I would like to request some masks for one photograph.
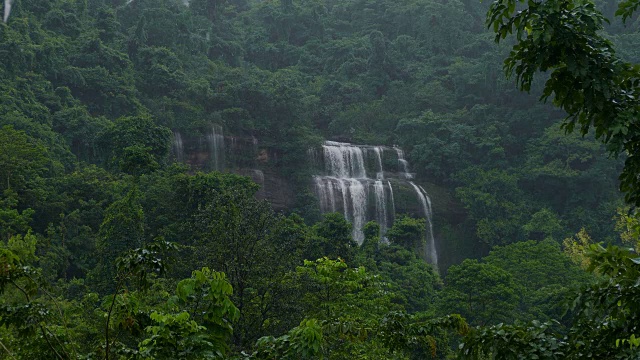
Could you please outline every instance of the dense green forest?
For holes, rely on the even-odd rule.
[[[555,67],[522,50],[528,38],[549,58],[572,64],[578,74],[599,78],[607,57],[586,70],[555,53],[555,35],[515,22],[518,38],[493,39],[508,33],[497,25],[487,29],[487,11],[495,22],[507,21],[521,5],[505,0],[491,4],[465,0],[5,0],[0,42],[0,358],[13,359],[522,359],[639,358],[640,259],[631,248],[640,248],[638,220],[625,202],[637,206],[635,194],[636,113],[616,111],[577,90],[576,84],[593,84],[605,93],[639,86],[636,74],[607,88],[596,80],[555,77]],[[426,222],[411,212],[397,215],[388,229],[374,220],[363,225],[361,242],[353,238],[353,224],[340,213],[323,213],[311,183],[315,170],[308,151],[327,140],[404,150],[418,186],[431,194],[434,217]],[[563,4],[586,20],[568,30],[591,34],[586,44],[621,57],[619,62],[640,63],[638,24],[633,0],[626,2],[625,24],[614,18],[618,3],[551,0],[527,5]],[[240,145],[227,151],[225,168],[200,167],[198,141],[205,141],[213,128]],[[255,162],[285,190],[282,203],[274,204],[243,168]],[[437,264],[427,262],[418,249],[428,242],[426,229],[433,224],[439,254]],[[621,120],[602,133],[598,120],[614,114]],[[503,59],[511,58],[517,81],[504,77]],[[182,159],[175,146],[189,138],[190,159]],[[551,81],[556,107],[538,99],[550,95],[547,80]],[[584,112],[600,117],[581,117],[577,103],[595,105]],[[577,116],[572,125],[583,131],[567,132],[567,114]],[[599,28],[598,10],[613,20]],[[550,6],[548,20],[565,8]],[[539,61],[534,69],[515,66]],[[612,74],[635,70],[611,67]]]

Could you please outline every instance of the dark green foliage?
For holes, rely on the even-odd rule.
[[[460,312],[472,325],[494,325],[501,322],[511,323],[514,319],[525,322],[534,320],[549,321],[565,317],[564,321],[554,330],[558,330],[563,326],[572,322],[571,316],[566,316],[566,311],[570,306],[571,299],[579,288],[587,284],[594,279],[577,266],[562,252],[558,243],[550,238],[541,242],[533,241],[520,242],[503,246],[496,246],[480,263],[476,260],[466,260],[461,264],[450,267],[444,280],[445,284],[439,300],[439,308],[441,313]]]
[[[139,203],[138,194],[138,190],[134,188],[123,198],[113,203],[105,210],[104,219],[100,226],[99,235],[99,239],[96,244],[96,251],[98,255],[98,263],[96,268],[92,272],[92,277],[98,286],[97,288],[102,292],[112,290],[111,284],[115,274],[115,260],[122,254],[127,251],[141,246],[144,239],[144,229],[143,225],[144,217],[143,210]]]
[[[508,321],[515,316],[517,293],[515,279],[510,273],[496,266],[468,259],[459,265],[454,265],[449,268],[447,275],[444,279],[445,286],[441,295],[439,307],[442,313],[459,313],[473,325],[489,325]]]
[[[518,318],[522,321],[530,321],[536,319],[540,321],[549,321],[553,319],[559,319],[564,316],[571,296],[582,286],[586,285],[591,279],[584,271],[571,262],[567,256],[561,252],[560,245],[555,241],[548,239],[540,242],[530,241],[516,243],[505,246],[494,247],[488,256],[482,259],[486,263],[500,268],[510,273],[514,279],[515,291],[519,299],[518,304]]]
[[[210,192],[207,203],[203,204],[191,215],[195,219],[189,231],[197,236],[189,253],[190,261],[180,265],[190,267],[196,264],[209,265],[226,273],[234,289],[234,294],[231,298],[240,310],[240,318],[232,340],[236,346],[245,346],[252,343],[264,334],[287,330],[300,321],[299,311],[296,307],[295,293],[286,280],[285,274],[295,268],[302,260],[302,254],[307,244],[307,226],[294,216],[288,218],[274,213],[265,201],[256,200],[253,194],[253,184],[248,185],[249,190],[242,191],[242,183],[214,189],[203,188],[199,190]],[[240,178],[224,175],[223,177]]]
[[[523,11],[516,12],[516,0],[495,1],[487,16],[487,22],[497,34],[496,41],[503,39],[509,34],[514,33],[517,41],[506,60],[504,69],[509,75],[515,73],[520,89],[529,91],[536,73],[540,71],[551,71],[542,93],[543,100],[552,97],[553,103],[567,112],[568,116],[563,126],[569,133],[577,127],[583,136],[593,127],[596,137],[606,143],[610,152],[615,155],[626,155],[625,166],[621,175],[621,190],[625,192],[627,201],[636,205],[640,204],[640,196],[636,194],[638,163],[636,156],[637,131],[632,119],[637,118],[638,107],[635,94],[638,90],[638,67],[623,61],[617,57],[611,42],[599,33],[606,20],[593,2],[553,1],[529,4]],[[632,2],[623,4],[619,13],[626,19],[635,8]]]
[[[318,223],[314,226],[314,232],[317,237],[309,244],[310,248],[306,254],[306,258],[315,258],[325,256],[332,258],[342,258],[348,261],[352,259],[355,253],[356,243],[352,238],[351,233],[351,224],[347,222],[343,215],[338,213],[323,214],[323,220]]]
[[[565,136],[557,124],[563,114],[517,91],[500,77],[500,59],[510,55],[507,47],[494,47],[482,24],[487,5],[467,1],[191,0],[187,7],[181,0],[15,0],[7,23],[0,23],[0,311],[0,357],[23,359],[63,359],[92,358],[417,359],[453,357],[450,346],[468,328],[460,316],[432,317],[458,311],[474,325],[504,321],[560,318],[569,289],[591,279],[567,261],[555,242],[585,227],[594,239],[618,242],[611,219],[620,200],[614,175],[623,169],[622,161],[604,160],[605,148],[593,137]],[[622,185],[633,202],[635,167],[636,69],[616,59],[611,43],[620,44],[620,56],[636,62],[636,31],[613,24],[604,30],[594,4],[557,1],[533,3],[521,13],[511,0],[495,2],[491,13],[521,36],[506,66],[517,74],[522,88],[555,97],[571,116],[564,128],[596,126],[596,137],[606,140],[615,154],[627,153]],[[424,220],[399,215],[385,235],[373,221],[364,227],[365,240],[360,248],[353,242],[351,224],[340,214],[320,214],[308,180],[316,173],[306,151],[325,139],[403,147],[418,182],[430,190],[434,183],[453,196],[447,201],[433,198],[437,244],[448,240],[442,228],[475,257],[492,250],[482,261],[469,260],[439,272],[416,255],[425,244]],[[550,325],[500,326],[471,334],[486,344],[515,344],[503,354],[573,354],[567,344],[583,342],[595,358],[628,355],[637,348],[633,256],[613,252],[599,255],[611,282],[585,290],[570,316]],[[213,126],[223,129],[227,142],[259,140],[250,151],[226,150],[224,170],[241,174],[260,168],[268,182],[280,177],[293,205],[282,214],[254,197],[260,186],[237,174],[199,173],[207,147],[205,138]],[[185,164],[169,165],[172,131],[192,140]],[[631,22],[636,0],[622,1],[618,14]],[[413,191],[396,191],[398,203],[414,203]],[[531,76],[538,70],[551,72],[546,88]],[[396,157],[385,156],[385,169],[395,173]],[[507,23],[512,14],[523,18],[517,23]],[[535,57],[535,46],[543,46],[543,56]],[[604,11],[615,12],[613,4],[603,4]]]
[[[615,359],[637,359],[639,344],[635,334],[638,330],[637,307],[639,294],[637,290],[638,260],[635,253],[615,247],[603,248],[595,245],[590,248],[591,269],[605,276],[603,280],[579,293],[573,304],[576,319],[563,335],[552,330],[554,324],[534,321],[529,325],[499,325],[473,330],[465,339],[461,347],[463,358],[477,359],[487,355],[507,359],[581,359],[585,357]]]
[[[33,139],[28,137],[23,131],[16,131],[12,126],[5,126],[0,129],[0,174],[2,181],[0,181],[0,188],[4,191],[14,189],[13,191],[24,191],[29,183],[33,184],[38,176],[43,174],[46,169],[47,162],[46,151],[45,147]]]
[[[0,230],[0,238],[8,240],[13,235],[26,233],[30,228],[29,224],[31,223],[34,212],[33,209],[26,209],[20,212],[17,208],[18,202],[18,197],[16,193],[10,189],[6,189],[3,194],[0,204]]]
[[[391,243],[401,246],[407,249],[413,250],[420,253],[426,242],[425,235],[425,223],[423,219],[417,219],[406,216],[401,216],[396,219],[392,227],[387,231],[386,235]]]
[[[156,170],[161,162],[166,158],[169,148],[170,132],[167,128],[155,125],[149,116],[137,116],[135,117],[125,117],[117,119],[102,135],[102,141],[105,145],[105,149],[110,163],[121,171],[129,174],[136,175]]]
[[[323,335],[321,326],[318,321],[314,319],[303,320],[300,325],[290,330],[288,333],[277,338],[271,337],[264,337],[259,339],[256,344],[257,350],[247,359],[271,359],[275,358],[282,359],[312,359],[321,354],[323,340]]]
[[[472,185],[456,189],[459,197],[469,212],[469,217],[476,221],[477,235],[481,240],[491,245],[496,245],[523,240],[522,228],[516,224],[522,223],[522,217],[527,210],[527,204],[522,201],[523,197],[517,185],[517,176],[498,170],[485,171],[478,168],[469,168],[461,176],[469,180],[465,181]]]
[[[382,246],[379,253],[376,257],[378,270],[383,277],[387,278],[394,287],[393,289],[397,296],[396,301],[403,305],[406,310],[411,313],[418,312],[430,312],[434,310],[434,304],[439,295],[437,291],[441,288],[442,283],[436,269],[417,255],[415,251],[398,246],[391,245],[389,246]]]
[[[207,268],[194,271],[191,278],[182,280],[177,284],[175,297],[169,298],[170,310],[185,309],[181,312],[165,314],[154,311],[150,316],[154,323],[145,330],[150,335],[139,343],[139,358],[147,359],[167,358],[177,356],[186,359],[195,357],[206,359],[214,359],[223,358],[228,349],[228,341],[233,331],[232,323],[238,320],[240,313],[231,301],[229,297],[233,292],[231,285],[227,282],[224,273],[214,272]]]

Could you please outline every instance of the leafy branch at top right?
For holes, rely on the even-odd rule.
[[[548,0],[544,1],[522,0],[495,0],[487,13],[487,25],[496,32],[496,43],[515,33],[516,43],[503,64],[508,77],[515,75],[519,89],[529,92],[536,72],[549,72],[549,77],[545,84],[541,100],[552,98],[553,104],[566,111],[568,115],[563,125],[567,133],[578,129],[583,136],[593,129],[597,138],[602,140],[614,156],[624,155],[626,159],[620,178],[620,188],[629,204],[636,206],[640,205],[640,125],[638,120],[640,113],[640,65],[628,63],[617,56],[612,43],[599,34],[607,20],[591,0]],[[624,22],[632,16],[639,4],[638,0],[627,0],[619,3],[616,15],[621,16]]]

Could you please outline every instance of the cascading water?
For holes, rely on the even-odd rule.
[[[376,180],[374,184],[375,195],[376,215],[376,220],[380,225],[382,234],[385,234],[387,229],[387,205],[384,185],[381,180]]]
[[[409,184],[413,187],[422,206],[423,211],[426,221],[426,227],[425,232],[427,245],[425,249],[425,258],[431,263],[437,266],[437,253],[433,233],[431,205],[430,200],[423,189],[414,184],[413,182],[409,181]]]
[[[380,147],[374,147],[373,150],[375,154],[376,158],[377,168],[378,171],[376,175],[376,180],[380,180],[384,179],[384,172],[382,162],[382,155],[383,149]]]
[[[364,158],[362,149],[351,144],[327,141],[323,147],[325,160],[325,164],[331,174],[339,178],[354,178],[358,179],[367,178],[364,163]]]
[[[211,133],[207,134],[207,139],[209,146],[209,150],[211,158],[211,165],[213,170],[218,171],[222,171],[224,168],[224,148],[225,146],[223,132],[221,127],[217,125],[213,125],[211,129]]]
[[[3,19],[4,23],[7,23],[11,10],[12,4],[13,4],[13,0],[5,0],[4,3],[4,14]]]
[[[405,179],[409,180],[413,178],[413,174],[409,173],[408,162],[404,157],[404,151],[395,145],[394,148],[396,152],[398,157],[398,161],[400,168],[400,172],[405,178]]]
[[[252,169],[252,176],[253,181],[260,185],[260,189],[258,191],[256,195],[261,199],[265,198],[265,180],[264,173],[262,170],[256,169]]]
[[[412,208],[426,218],[426,245],[421,256],[430,263],[437,265],[437,255],[433,233],[431,204],[426,192],[411,181],[413,174],[409,173],[409,165],[402,150],[397,147],[389,148],[381,146],[354,145],[349,143],[326,141],[322,146],[321,152],[311,148],[308,152],[309,159],[315,168],[324,169],[324,175],[313,176],[314,189],[319,200],[321,212],[342,212],[347,220],[352,223],[352,236],[360,245],[364,239],[363,226],[367,221],[374,220],[380,225],[382,240],[386,239],[384,235],[394,221],[396,212],[396,201],[393,187],[398,186],[401,192],[400,203],[403,210],[419,204],[418,209]],[[385,150],[391,150],[390,154],[397,153],[398,171],[385,172],[384,166]],[[412,196],[416,202],[410,202]]]
[[[428,212],[427,221],[429,236],[428,236],[431,240],[428,244],[430,253],[432,258],[435,262],[433,263],[437,265],[437,258],[438,260],[437,252],[435,244],[435,239],[433,234],[432,213],[433,215],[432,209],[431,200],[426,191],[422,186],[419,186],[425,196],[428,208],[427,207]]]
[[[183,163],[185,161],[184,150],[184,146],[182,138],[181,133],[177,131],[174,131],[173,136],[174,134],[173,149],[173,153],[175,157],[176,161]]]
[[[395,217],[396,208],[395,210],[395,203],[393,191],[390,181],[387,181],[389,189],[390,194],[390,198],[392,206],[392,213]]]
[[[372,218],[368,216],[369,210],[370,188],[373,186],[376,215],[375,219],[380,223],[382,229],[387,230],[389,218],[387,198],[382,181],[378,181],[367,176],[366,166],[370,153],[375,154],[375,159],[377,163],[377,177],[383,177],[381,155],[381,148],[373,148],[358,146],[346,143],[327,141],[322,146],[323,163],[327,175],[321,176],[314,176],[314,185],[316,193],[319,199],[322,212],[330,212],[341,211],[347,220],[352,223],[352,237],[360,244],[364,239],[363,227],[367,220]],[[320,162],[314,151],[309,151],[312,162]]]
[[[348,183],[348,191],[349,191],[352,208],[352,221],[354,230],[354,238],[360,245],[364,239],[364,234],[362,230],[366,222],[367,202],[367,192],[363,184],[357,179],[347,179]]]

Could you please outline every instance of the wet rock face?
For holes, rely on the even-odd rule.
[[[291,183],[278,173],[275,163],[277,156],[273,151],[260,145],[256,137],[240,137],[225,135],[222,128],[218,126],[212,126],[208,133],[190,136],[174,131],[171,155],[173,161],[184,163],[194,171],[223,171],[249,177],[256,183],[261,186],[256,194],[257,198],[268,200],[276,211],[285,210],[292,208],[295,197]]]
[[[306,158],[315,175],[310,179],[311,187],[318,200],[318,206],[321,212],[341,212],[353,226],[353,238],[360,244],[364,239],[363,226],[372,219],[379,223],[383,235],[392,225],[396,215],[402,213],[425,219],[426,243],[420,254],[428,263],[437,264],[438,258],[432,219],[433,214],[431,201],[425,189],[417,183],[402,150],[396,147],[361,145],[326,140],[321,147],[308,149]],[[261,146],[256,137],[240,137],[225,135],[221,126],[212,126],[205,134],[190,136],[175,132],[172,150],[173,160],[187,164],[195,171],[224,171],[249,177],[261,187],[255,196],[270,202],[275,211],[285,211],[293,208],[296,199],[295,186],[290,177],[284,176],[278,160],[284,161],[282,156],[268,147]]]
[[[260,185],[260,188],[256,194],[257,199],[269,201],[275,211],[285,211],[292,208],[294,205],[295,194],[293,193],[292,186],[282,177],[276,172],[271,169],[264,170],[254,169],[238,169],[231,171],[239,175],[250,177],[256,184]]]

